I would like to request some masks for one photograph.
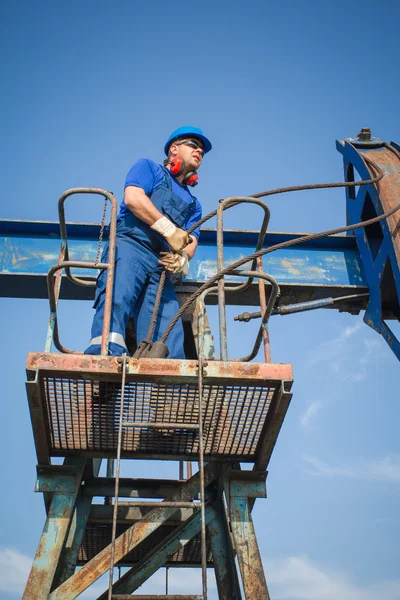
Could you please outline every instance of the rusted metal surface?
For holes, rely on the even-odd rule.
[[[399,319],[400,303],[399,225],[400,221],[398,186],[400,175],[400,146],[392,141],[390,145],[377,138],[370,148],[371,142],[357,139],[337,143],[337,148],[343,156],[345,177],[356,187],[346,189],[346,210],[349,227],[354,229],[360,260],[369,290],[369,299],[363,319],[365,323],[382,335],[396,356],[400,361],[400,341],[391,330],[385,319]],[[358,183],[356,173],[367,184],[357,188]],[[379,173],[379,179],[372,185],[371,176]]]
[[[199,425],[192,425],[184,424],[176,422],[171,422],[169,421],[156,423],[152,422],[141,421],[131,422],[127,421],[122,423],[122,426],[126,427],[141,428],[159,429],[168,428],[172,429],[195,430],[199,430]]]
[[[257,498],[266,498],[266,486],[265,482],[266,476],[266,471],[258,472],[249,472],[253,475],[261,475],[261,477],[256,477],[252,479],[248,478],[246,479],[236,475],[239,471],[232,472],[229,481],[229,494],[230,498],[234,497]]]
[[[261,471],[267,468],[277,439],[292,397],[290,390],[291,386],[290,382],[282,382],[281,388],[277,390],[271,403],[270,409],[265,422],[263,431],[260,437],[260,442],[257,451],[257,456],[254,467],[254,471]]]
[[[136,595],[135,593],[134,598],[137,600],[203,600],[203,595],[169,595],[171,594],[165,595]],[[132,595],[122,594],[112,595],[112,600],[132,600]]]
[[[156,547],[141,559],[138,564],[133,567],[118,580],[114,585],[114,593],[129,593],[133,592],[137,589],[166,562],[168,558],[185,546],[193,536],[197,534],[200,529],[200,515],[196,514],[177,528]],[[215,510],[209,505],[206,512],[206,524],[210,523],[216,516]],[[97,600],[106,600],[106,595],[102,594]],[[206,600],[206,596],[203,594],[204,600]]]
[[[39,371],[39,392],[46,411],[46,431],[51,441],[49,450],[51,455],[115,456],[117,445],[118,422],[120,415],[120,366],[116,357],[49,354],[31,354],[28,359],[28,375]],[[123,427],[122,456],[131,457],[182,459],[183,456],[197,458],[199,451],[199,432],[189,428],[174,428],[174,424],[197,426],[198,419],[197,361],[130,359],[127,367],[126,404],[123,416],[124,423],[144,423],[142,428]],[[271,434],[264,427],[271,402],[282,384],[281,376],[286,374],[291,385],[291,366],[260,363],[229,363],[209,362],[204,368],[203,389],[204,402],[203,415],[205,456],[207,460],[220,460],[239,457],[243,461],[254,462],[261,438]],[[163,428],[145,428],[147,422],[163,425]],[[40,443],[36,434],[35,441]]]
[[[237,271],[233,273],[238,275],[241,274],[248,276],[252,275],[259,278],[260,280],[267,281],[271,284],[271,290],[266,307],[265,311],[262,316],[262,322],[252,351],[246,356],[235,360],[239,362],[247,362],[253,360],[257,355],[261,345],[265,328],[272,313],[273,308],[280,294],[280,289],[278,284],[274,278],[267,274],[260,271]]]
[[[55,312],[54,313],[51,306],[50,308],[50,314],[48,327],[45,346],[45,352],[50,352],[52,347],[53,340],[55,328],[57,327],[57,316]],[[60,269],[55,276],[53,285],[52,289],[53,301],[53,308],[57,308],[60,292],[62,280],[62,272]],[[58,261],[60,264],[65,258],[66,247],[64,243],[61,243],[60,251]]]
[[[150,479],[120,478],[119,493],[119,497],[138,498],[164,498],[173,493],[180,486],[181,481],[177,480],[159,479]],[[115,489],[115,482],[114,478],[102,477],[98,477],[85,480],[84,494],[88,496],[112,496]]]
[[[256,599],[270,600],[269,594],[252,519],[249,509],[248,499],[245,497],[230,497],[230,508],[231,526],[239,565],[246,599],[251,600]]]
[[[52,340],[48,336],[46,347],[53,342],[55,346],[60,352],[74,354],[78,353],[77,351],[73,351],[68,349],[62,345],[59,339],[58,327],[57,306],[58,299],[57,284],[61,279],[62,271],[68,268],[82,268],[94,270],[101,269],[109,269],[109,263],[100,263],[96,265],[95,263],[86,263],[78,261],[63,261],[51,267],[47,275],[48,296],[50,307],[50,330],[52,334]]]
[[[394,147],[387,145],[385,148],[377,150],[367,150],[368,157],[382,168],[385,174],[384,178],[376,184],[378,189],[380,201],[384,212],[391,210],[398,204],[399,200],[400,162],[400,158]],[[390,232],[392,241],[397,259],[398,266],[400,263],[400,211],[398,211],[386,219]]]
[[[270,214],[268,206],[262,201],[248,197],[231,197],[221,201],[217,211],[217,270],[220,271],[226,266],[224,263],[224,246],[223,213],[225,209],[244,203],[254,204],[260,206],[264,212],[264,216],[257,242],[256,251],[260,250],[263,246],[264,240],[269,222]],[[254,279],[253,275],[248,275],[247,281],[238,285],[226,287],[224,278],[220,279],[217,284],[218,294],[219,326],[220,336],[221,360],[228,361],[227,331],[226,326],[226,310],[225,291],[234,292],[242,292],[250,287]],[[252,261],[250,269],[254,271],[256,267],[256,259]]]
[[[216,519],[211,522],[207,529],[208,536],[211,541],[211,545],[219,600],[241,600],[241,595],[240,588],[232,544],[232,541],[226,516],[226,511],[221,501],[218,507],[218,513]]]
[[[56,475],[49,479],[49,489],[55,490],[32,568],[25,589],[23,600],[40,600],[47,598],[52,586],[59,560],[72,518],[76,498],[79,491],[85,464],[84,459],[77,459],[74,472],[67,468],[64,475],[59,475],[59,482]],[[58,472],[62,474],[62,468],[58,467]]]
[[[26,367],[28,372],[38,370],[44,373],[51,372],[55,377],[57,373],[64,374],[69,371],[89,379],[97,379],[102,376],[115,380],[120,380],[121,374],[121,367],[118,357],[108,357],[79,354],[70,356],[56,353],[29,353]],[[276,383],[282,380],[293,380],[292,366],[288,364],[260,363],[237,363],[213,361],[208,361],[204,375],[205,379],[214,380],[235,380],[244,384],[253,382],[261,379]],[[162,359],[158,360],[129,358],[127,365],[127,380],[132,381],[139,376],[144,382],[148,378],[156,381],[167,376],[170,383],[181,382],[183,377],[186,383],[197,383],[197,376],[198,362],[194,360],[184,360]]]
[[[50,594],[49,600],[73,600],[107,571],[109,566],[111,549],[110,545],[93,558],[76,573]],[[145,539],[171,516],[177,510],[173,508],[155,508],[147,513],[139,523],[135,523],[117,538],[115,542],[115,563],[119,563],[131,550]],[[192,479],[184,482],[180,488],[169,500],[185,501],[193,498],[199,491],[199,476],[197,473]],[[216,478],[216,473],[210,464],[206,466],[205,473],[206,486]]]
[[[211,293],[211,290],[208,290],[196,301],[192,319],[192,328],[194,340],[197,352],[197,356],[202,356],[206,359],[214,359],[216,355],[213,336],[211,330],[205,304],[205,296]]]
[[[86,527],[79,554],[78,565],[83,566],[111,543],[111,518],[109,507],[100,506],[92,506],[93,518],[89,517],[89,522]],[[177,511],[155,531],[122,558],[118,564],[127,567],[134,566],[147,554],[156,547],[181,524],[193,516],[193,510],[187,509],[182,509]],[[186,545],[165,561],[164,566],[181,567],[201,567],[201,543],[200,534],[196,534]],[[127,515],[132,514],[138,518],[132,520],[128,519],[125,523],[119,520],[117,527],[117,536],[125,532],[131,523],[141,519],[140,511],[135,515],[132,511],[139,510],[119,506],[119,514],[123,513]],[[207,538],[207,567],[213,567],[213,560],[211,549],[211,540]]]
[[[73,575],[77,566],[80,549],[83,540],[86,527],[91,508],[91,500],[82,497],[81,492],[77,498],[74,515],[72,519],[67,539],[60,558],[53,587],[56,588]]]
[[[132,506],[129,502],[120,501],[117,514],[117,522],[127,526],[137,521],[140,521],[145,514],[153,507],[149,505],[148,506],[136,505]],[[111,523],[112,519],[112,513],[113,509],[110,505],[92,504],[88,518],[88,522],[93,524],[93,526]],[[191,508],[182,508],[175,512],[166,523],[166,526],[174,526],[190,517],[194,512],[195,509]],[[105,544],[108,545],[109,541]]]
[[[263,345],[265,362],[271,362],[271,352],[269,336],[268,327],[265,323],[263,330]],[[265,285],[265,281],[260,277],[258,280],[259,287],[260,307],[261,311],[261,315],[265,314],[267,306]],[[257,270],[261,273],[263,272],[262,257],[257,258]]]
[[[207,600],[207,566],[206,543],[206,526],[205,503],[205,491],[204,468],[204,434],[203,411],[203,395],[204,391],[203,384],[203,379],[204,359],[200,355],[199,359],[198,380],[198,412],[199,434],[199,465],[200,487],[201,513],[201,544],[202,566],[202,590],[204,600]]]
[[[103,324],[102,331],[101,354],[108,355],[108,338],[110,330],[112,301],[114,280],[116,243],[116,223],[118,207],[116,200],[110,192],[96,188],[73,188],[63,193],[58,203],[63,260],[49,270],[47,277],[48,292],[51,313],[50,320],[50,331],[53,335],[53,341],[55,345],[61,352],[70,353],[75,353],[65,347],[59,342],[57,316],[57,305],[61,273],[64,268],[69,280],[81,286],[94,286],[96,282],[79,279],[71,273],[71,268],[84,269],[107,269],[107,275]],[[91,194],[100,195],[105,198],[105,207],[104,211],[97,256],[94,262],[70,261],[64,206],[66,199],[74,194]],[[111,216],[109,228],[108,257],[108,263],[99,263],[99,255],[104,226],[107,199],[111,204]],[[57,272],[55,283],[52,276]],[[52,341],[48,339],[46,349]]]
[[[45,465],[50,465],[50,448],[51,446],[49,429],[46,425],[47,420],[46,415],[46,410],[37,380],[37,371],[34,375],[35,379],[26,382],[26,387],[31,421],[38,464]]]
[[[115,559],[115,544],[117,521],[117,517],[119,497],[119,484],[121,460],[122,428],[124,408],[125,394],[126,368],[127,355],[124,352],[122,359],[122,377],[121,384],[120,407],[120,412],[118,424],[118,437],[117,446],[116,469],[115,481],[114,502],[113,512],[112,531],[110,558],[109,581],[108,600],[111,600],[113,583]]]

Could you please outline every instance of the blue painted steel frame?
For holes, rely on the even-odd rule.
[[[365,292],[367,284],[363,277],[355,237],[336,236],[326,239],[317,240],[268,254],[263,260],[264,270],[277,280],[282,287],[290,290],[288,300],[293,302],[335,295],[342,295]],[[59,261],[60,239],[58,223],[0,220],[0,297],[47,298],[46,273]],[[217,271],[216,230],[203,229],[198,250],[190,265],[189,275],[185,279],[182,291],[201,284],[212,276]],[[67,225],[71,259],[92,261],[95,257],[100,225],[74,223]],[[241,257],[253,252],[257,242],[258,231],[224,231],[225,263],[229,264]],[[75,286],[64,278],[60,297],[71,299],[92,299],[95,289]],[[305,234],[271,232],[266,234],[265,247],[298,237]],[[76,274],[93,278],[93,271],[76,270]],[[247,298],[246,303],[257,304],[251,300]]]
[[[383,319],[383,300],[381,287],[385,266],[389,261],[392,268],[397,295],[400,299],[400,270],[396,255],[391,233],[387,222],[383,219],[380,223],[383,238],[378,240],[379,244],[379,249],[374,257],[365,229],[361,228],[355,231],[355,236],[360,256],[361,269],[369,288],[370,294],[369,302],[364,317],[364,322],[376,331],[382,335],[396,356],[400,361],[400,343]],[[352,193],[350,188],[346,188],[347,212],[348,224],[354,224],[361,221],[367,193],[372,202],[376,215],[382,214],[389,207],[382,207],[380,196],[375,185],[360,186],[356,194]],[[337,149],[343,156],[345,177],[347,181],[352,167],[357,171],[361,179],[369,179],[371,175],[359,151],[351,143],[337,141]],[[382,153],[386,150],[384,146],[380,150],[374,149],[374,160],[383,170],[385,175],[394,170],[391,165],[386,165],[384,160],[380,164],[375,157],[377,151]],[[400,151],[400,147],[392,142],[391,145]],[[363,148],[363,153],[368,154],[368,148]],[[400,163],[397,171],[400,177]]]

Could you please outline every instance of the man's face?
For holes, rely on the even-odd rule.
[[[196,170],[200,167],[204,152],[204,148],[201,140],[192,137],[181,140],[177,140],[171,145],[170,150],[172,157],[178,156],[184,160],[186,167],[189,171]]]

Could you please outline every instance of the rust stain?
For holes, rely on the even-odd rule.
[[[301,271],[300,270],[295,268],[288,260],[284,259],[282,259],[281,264],[289,270],[291,274],[296,275],[300,275],[301,273]]]
[[[121,374],[121,366],[117,356],[99,356],[79,354],[35,353],[29,353],[26,368],[30,370],[43,372],[56,371],[68,377],[88,375],[91,379],[96,376],[110,376],[119,378]],[[281,380],[292,379],[292,365],[269,363],[251,363],[210,361],[205,370],[205,377],[235,380]],[[163,377],[178,377],[183,381],[197,377],[198,363],[194,360],[148,359],[137,359],[131,358],[128,362],[128,375],[134,376]]]
[[[398,185],[398,181],[400,174],[400,162],[395,153],[386,148],[377,152],[372,150],[366,153],[372,160],[376,162],[384,169],[386,176],[377,184],[382,207],[385,212],[394,208],[399,201]],[[400,210],[387,219],[387,224],[389,228],[398,264],[400,264]]]

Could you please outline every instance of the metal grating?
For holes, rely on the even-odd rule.
[[[112,525],[107,523],[88,523],[85,532],[81,547],[79,553],[78,564],[83,565],[94,557],[111,543],[111,539]],[[149,552],[153,551],[156,546],[174,530],[174,526],[161,525],[140,544],[125,556],[119,566],[130,566],[135,564]],[[171,557],[165,566],[201,566],[201,546],[200,533],[189,541],[181,550]],[[212,566],[211,540],[207,537],[207,563]],[[129,525],[123,524],[117,524],[117,537],[126,531]]]
[[[95,453],[116,452],[121,398],[121,386],[117,382],[65,377],[52,377],[47,375],[40,377],[49,426],[51,453],[61,454],[70,451],[86,451]],[[198,389],[195,383],[166,383],[129,381],[125,386],[124,421],[160,424],[166,424],[162,429],[123,427],[122,456],[155,455],[169,457],[186,457],[197,456],[199,449],[198,432],[191,430],[168,427],[168,423],[198,425]],[[203,416],[206,457],[230,456],[250,459],[255,455],[271,401],[278,387],[278,383],[262,382],[258,385],[235,385],[224,382],[223,384],[205,385],[203,397],[204,412]]]

